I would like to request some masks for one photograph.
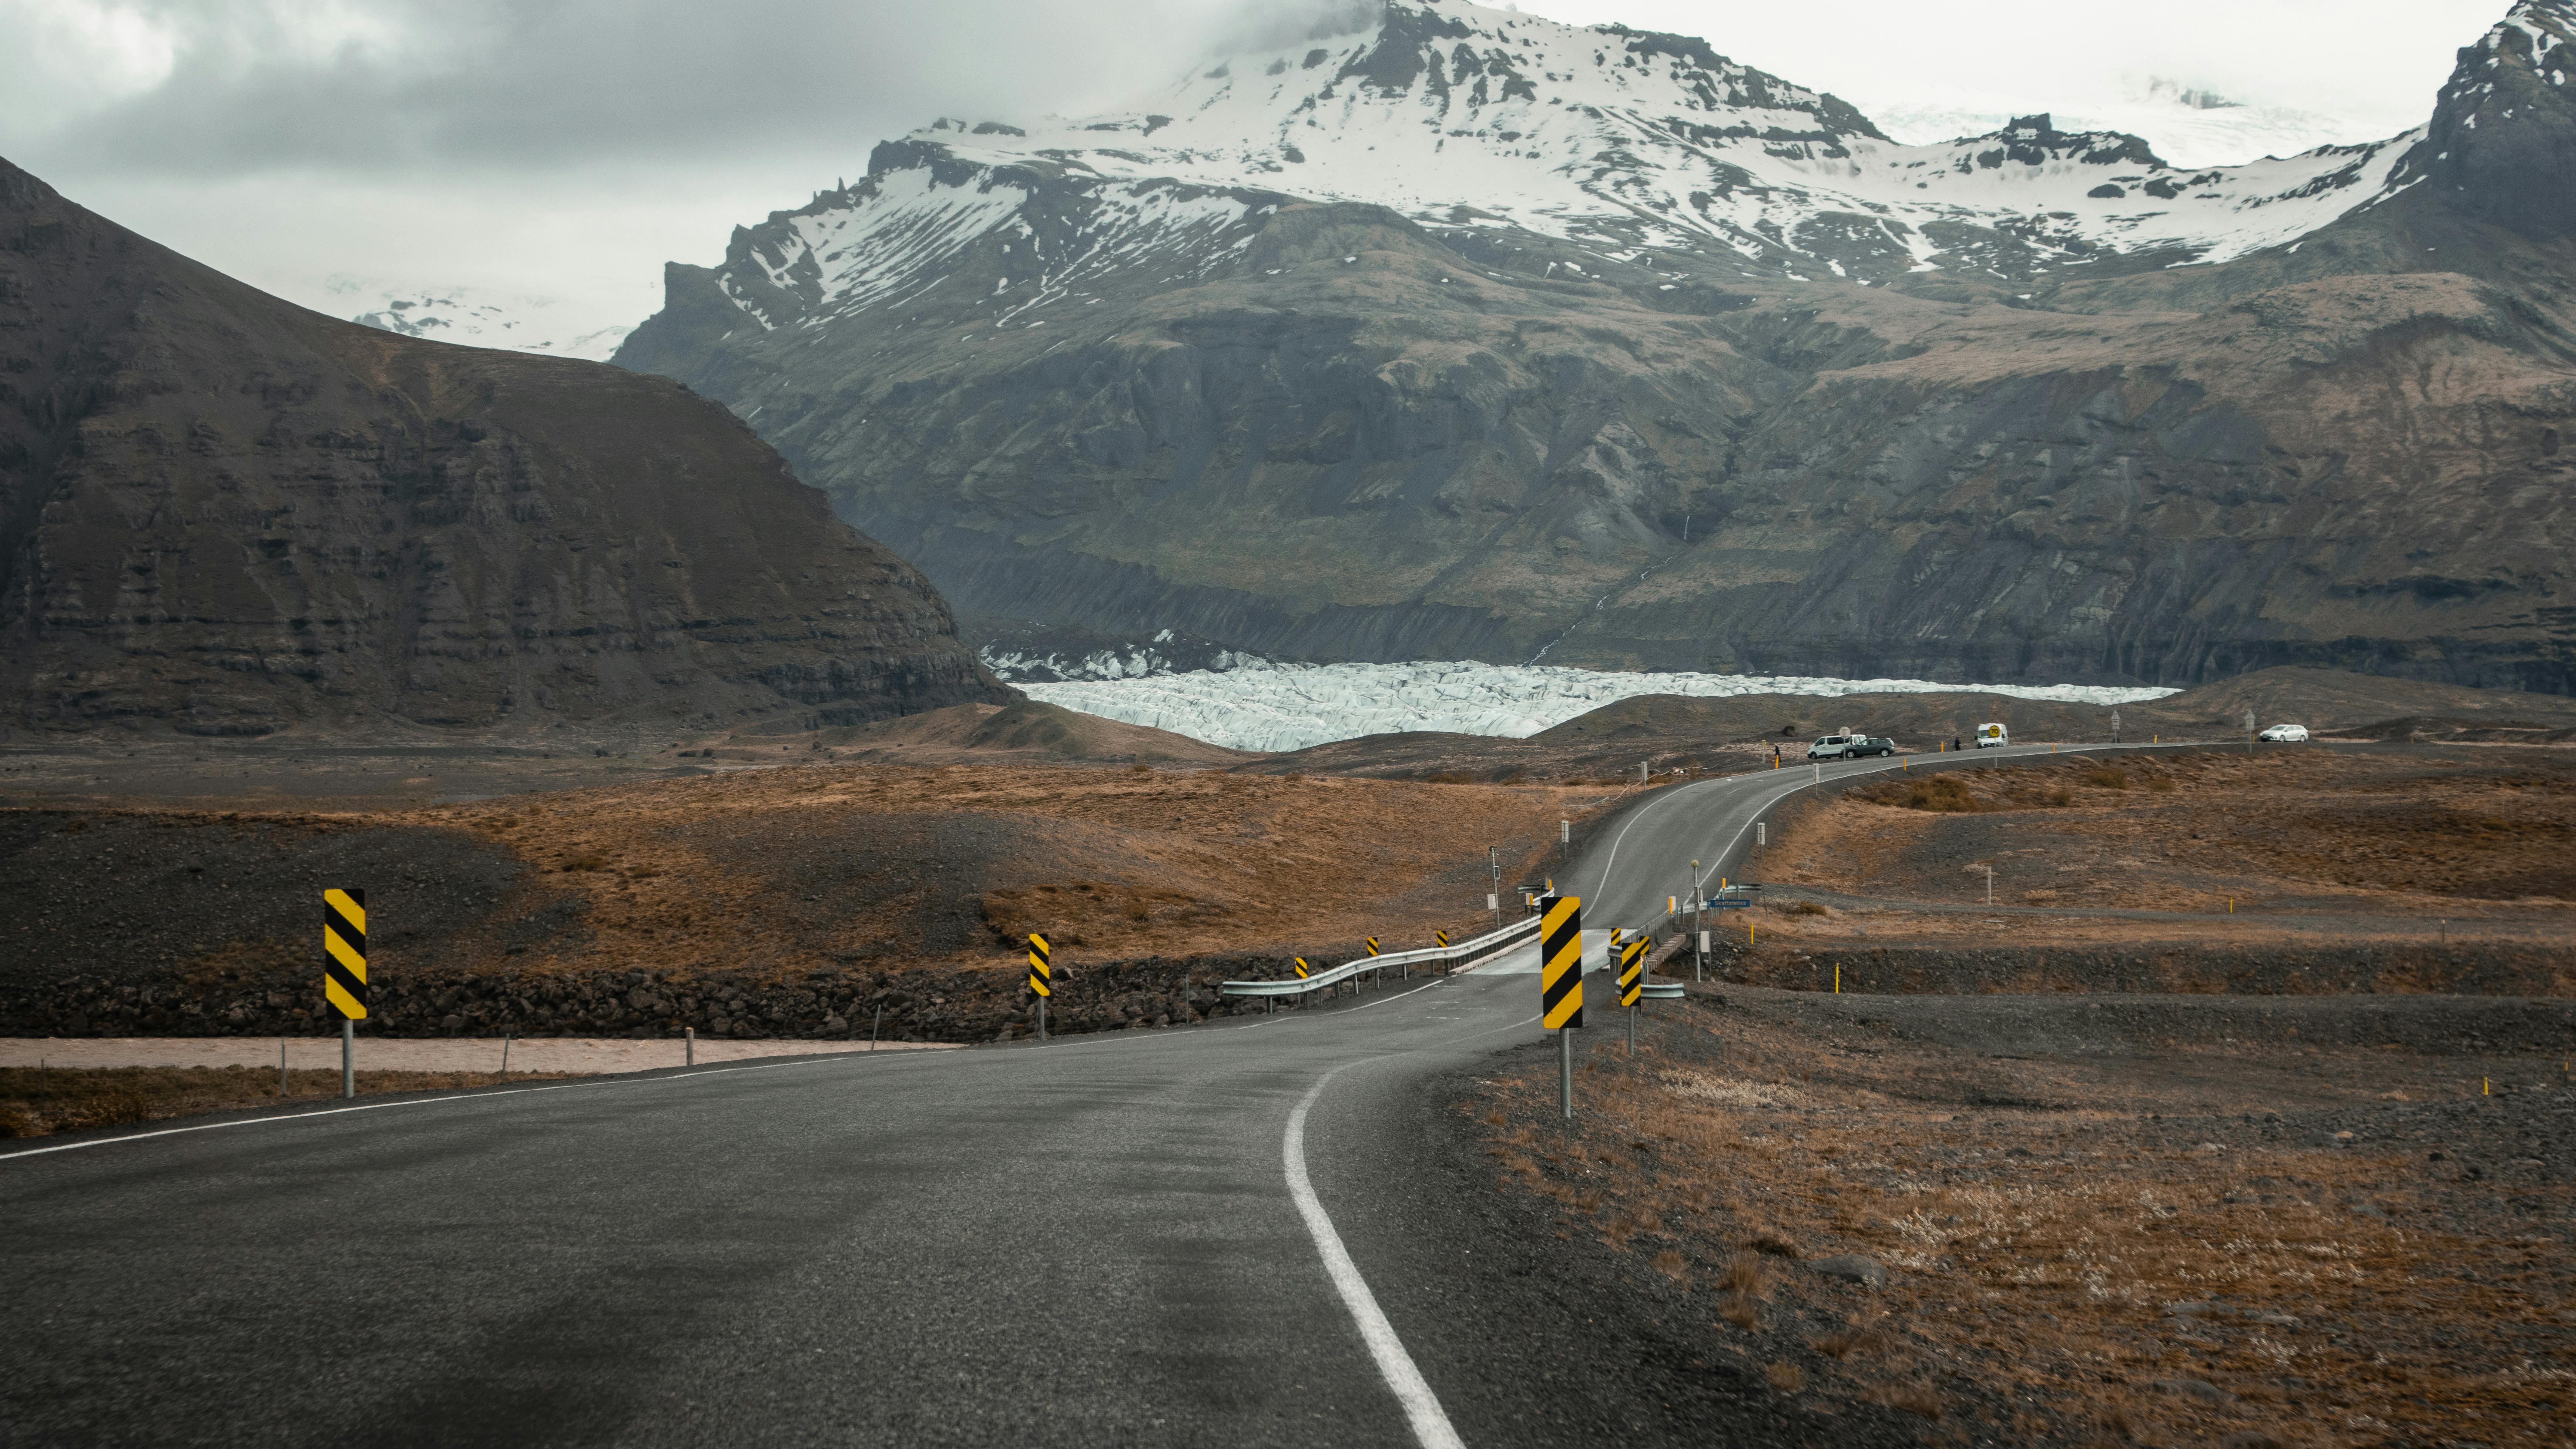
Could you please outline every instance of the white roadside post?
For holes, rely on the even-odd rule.
[[[1708,936],[1704,926],[1704,883],[1699,874],[1700,861],[1694,859],[1691,863],[1691,895],[1694,911],[1693,931],[1696,939],[1694,962],[1694,981],[1704,981],[1705,958],[1708,950]]]

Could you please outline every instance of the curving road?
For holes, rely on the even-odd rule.
[[[1694,890],[1712,890],[1724,879],[1760,878],[1755,828],[1780,802],[1813,785],[1881,774],[1975,768],[2072,755],[2120,752],[2183,752],[2209,749],[2209,745],[2034,744],[1993,749],[1788,766],[1746,775],[1721,777],[1665,788],[1608,821],[1560,878],[1559,887],[1583,897],[1586,927],[1652,928],[1665,919],[1668,899],[1691,900]],[[1711,928],[1727,924],[1729,913],[1710,912],[1706,919]]]
[[[1636,1442],[1805,1442],[1815,1437],[1694,1368],[1608,1374],[1594,1304],[1552,1276],[1563,1245],[1481,1235],[1467,1225],[1498,1210],[1483,1170],[1434,1171],[1452,1150],[1434,1079],[1538,1040],[1533,948],[1477,974],[1369,993],[1346,1005],[1182,1029],[943,1053],[837,1056],[233,1118],[0,1151],[0,1443],[289,1444],[1553,1444],[1615,1435]],[[1694,783],[1651,798],[1613,825],[1569,874],[1596,925],[1652,920],[1692,854],[1716,871],[1729,843],[1810,771]],[[1893,765],[1828,766],[1829,778]]]

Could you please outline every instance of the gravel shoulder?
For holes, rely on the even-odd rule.
[[[1512,1251],[1595,1293],[1622,1340],[1795,1414],[1876,1423],[1891,1411],[1937,1442],[2368,1445],[2465,1439],[2492,1444],[2562,1444],[2576,1339],[2576,1002],[2483,997],[1836,996],[1725,985],[1653,1007],[1632,1060],[1609,1012],[1581,1040],[1577,1122],[1557,1120],[1553,1050],[1529,1048],[1444,1082],[1439,1121],[1466,1171],[1458,1188],[1518,1225]]]

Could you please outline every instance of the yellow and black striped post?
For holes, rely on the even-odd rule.
[[[1301,979],[1307,979],[1310,975],[1310,968],[1305,958],[1299,956],[1292,958],[1297,976]]]
[[[1542,919],[1541,939],[1542,965],[1542,1025],[1558,1033],[1560,1052],[1562,1114],[1569,1120],[1572,1114],[1572,1046],[1569,1031],[1582,1025],[1582,942],[1580,897],[1553,898]]]
[[[1446,949],[1451,943],[1450,934],[1444,930],[1436,930],[1435,935],[1436,946]]]
[[[343,1025],[343,1098],[354,1098],[354,1021],[368,1016],[364,890],[329,889],[324,892],[325,916],[324,928],[325,970],[323,986],[327,1004],[340,1015]]]
[[[1028,987],[1035,997],[1036,1038],[1043,1043],[1046,1035],[1046,1004],[1052,993],[1051,949],[1043,934],[1031,933],[1028,937],[1028,960],[1029,964]]]
[[[1624,948],[1621,960],[1619,982],[1621,1004],[1627,1008],[1628,1046],[1629,1055],[1633,1057],[1635,1049],[1636,1012],[1642,993],[1644,961],[1651,948],[1651,938],[1642,934]]]

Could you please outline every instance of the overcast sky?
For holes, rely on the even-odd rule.
[[[1245,35],[1306,28],[1331,0],[1251,5],[1242,0],[729,0],[310,0],[0,0],[0,152],[91,208],[257,285],[333,310],[332,275],[551,294],[632,322],[657,305],[662,260],[716,261],[729,229],[863,171],[870,146],[942,114],[1006,118],[1107,106]],[[2508,0],[2163,0],[2155,5],[2072,6],[2062,0],[1846,1],[1827,7],[1672,0],[1524,0],[1521,9],[1576,23],[1607,21],[1705,35],[1724,54],[1879,110],[2069,110],[2152,76],[2215,89],[2240,102],[2318,113],[2370,140],[2421,122],[2453,56],[2504,12]]]

